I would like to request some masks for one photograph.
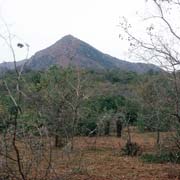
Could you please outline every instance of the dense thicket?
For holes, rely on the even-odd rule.
[[[110,71],[99,72],[71,69],[73,68],[63,69],[53,66],[49,70],[40,72],[35,71],[31,71],[24,73],[20,83],[22,91],[20,105],[23,110],[23,114],[19,120],[20,121],[19,126],[23,127],[25,131],[33,131],[33,126],[45,126],[51,131],[53,135],[58,135],[67,136],[68,138],[72,137],[76,134],[83,135],[87,135],[97,127],[96,134],[98,130],[98,123],[103,123],[107,121],[111,122],[115,118],[121,116],[123,120],[123,123],[127,122],[131,124],[136,125],[142,130],[149,130],[153,131],[158,128],[160,131],[168,129],[169,125],[171,105],[165,99],[173,95],[170,88],[170,83],[165,76],[170,76],[167,74],[154,73],[138,74],[132,72]],[[15,110],[13,104],[10,99],[7,91],[4,85],[4,78],[6,81],[14,96],[16,97],[16,80],[15,72],[10,72],[0,79],[1,87],[0,95],[1,97],[1,102],[0,106],[1,110],[1,117],[3,120],[0,126],[1,131],[4,131],[10,124],[10,120]],[[164,99],[161,97],[163,92]]]

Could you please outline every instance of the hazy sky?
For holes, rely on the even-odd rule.
[[[127,44],[119,39],[118,36],[120,30],[118,27],[119,17],[124,16],[135,20],[136,12],[141,9],[144,9],[145,4],[145,0],[134,0],[136,1],[128,0],[0,0],[0,17],[3,18],[8,25],[11,32],[19,37],[24,41],[30,45],[30,56],[36,52],[49,46],[61,38],[65,35],[70,34],[92,45],[98,49],[113,56],[123,59],[126,58]],[[0,40],[0,62],[11,60],[10,54],[4,43]],[[17,50],[17,59],[24,59],[24,50],[22,49]],[[0,23],[0,33],[5,33],[2,23]],[[16,39],[14,43],[18,42]]]

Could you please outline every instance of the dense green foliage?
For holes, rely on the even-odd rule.
[[[23,74],[23,77],[20,81],[22,91],[20,105],[23,113],[18,120],[20,123],[19,128],[23,127],[25,131],[35,131],[36,127],[48,127],[49,131],[54,135],[63,136],[70,138],[76,134],[81,135],[97,134],[98,131],[102,131],[99,128],[112,121],[116,117],[121,117],[125,125],[129,124],[138,126],[141,131],[149,130],[152,131],[164,131],[170,128],[169,120],[175,118],[172,114],[171,116],[173,107],[172,100],[174,96],[171,83],[168,79],[168,74],[153,73],[137,74],[132,72],[112,71],[105,71],[97,72],[95,71],[79,70],[71,68],[64,69],[53,66],[49,70],[40,72],[34,71],[29,71]],[[6,81],[12,94],[16,99],[16,83],[17,81],[15,72],[10,72],[0,79],[1,90],[0,94],[1,98],[0,107],[1,119],[0,130],[3,131],[11,124],[11,116],[17,112],[4,85],[4,80]]]

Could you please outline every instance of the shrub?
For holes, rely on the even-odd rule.
[[[97,125],[96,121],[92,120],[88,120],[90,121],[84,121],[79,123],[78,126],[78,131],[79,135],[91,136],[95,136],[97,133]]]
[[[140,146],[135,142],[131,142],[127,141],[127,142],[123,148],[121,150],[123,155],[134,156],[136,156],[141,155],[142,151]]]
[[[162,153],[152,154],[145,154],[141,156],[141,160],[144,162],[149,163],[165,163],[167,162],[180,163],[180,152],[162,152],[164,153],[160,152]]]

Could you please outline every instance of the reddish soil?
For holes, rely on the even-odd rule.
[[[120,151],[123,146],[127,140],[126,138],[127,136],[125,131],[122,138],[118,138],[114,136],[106,137],[76,137],[74,141],[74,150],[71,152],[65,151],[65,149],[53,148],[52,155],[52,166],[49,168],[50,176],[47,175],[44,179],[63,180],[161,180],[176,179],[180,179],[180,165],[171,163],[156,164],[148,163],[144,163],[139,157],[135,157],[123,156]],[[141,147],[143,153],[154,152],[157,150],[155,145],[156,139],[156,133],[139,133],[133,130],[132,137],[132,141],[138,143]],[[46,160],[41,163],[42,167],[38,167],[38,179],[42,180],[42,176],[46,170],[47,166]],[[25,148],[21,147],[22,153],[24,150],[24,158],[28,161],[31,157]],[[161,134],[162,138],[166,139],[167,133]]]
[[[120,151],[121,147],[125,144],[126,140],[124,137],[120,138],[112,137],[88,137],[78,137],[75,141],[75,147],[74,152],[69,154],[69,158],[60,156],[55,158],[55,166],[59,168],[58,172],[62,172],[62,174],[67,174],[66,179],[79,180],[122,180],[120,179],[129,180],[159,180],[176,179],[180,179],[180,165],[170,163],[158,164],[143,163],[139,157],[135,157],[121,156]],[[143,153],[151,152],[155,151],[155,134],[151,133],[146,133],[142,134],[134,132],[132,135],[134,141],[141,145]],[[58,152],[54,152],[55,154]]]

